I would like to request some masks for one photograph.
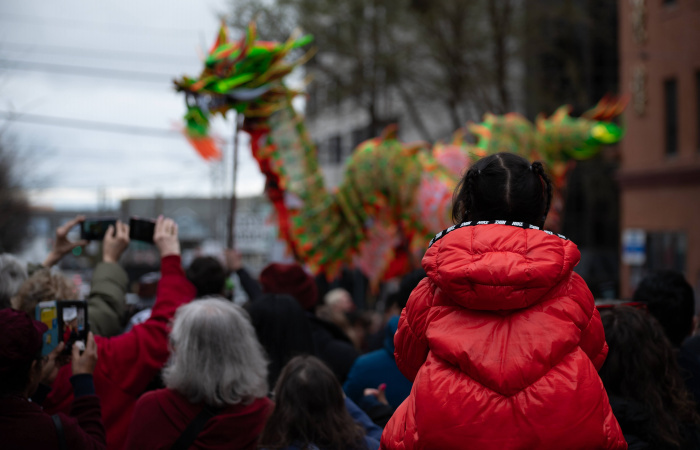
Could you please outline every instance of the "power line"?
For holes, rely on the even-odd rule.
[[[17,113],[6,111],[0,111],[0,120],[4,120],[12,122],[21,122],[60,127],[125,134],[177,139],[184,139],[181,131],[162,128],[130,125],[115,123],[49,116],[27,113]],[[228,144],[228,140],[222,140],[224,144]]]
[[[100,131],[124,134],[150,136],[164,138],[171,138],[182,139],[182,135],[179,131],[160,128],[129,125],[107,122],[103,122],[87,120],[57,117],[24,113],[19,114],[6,111],[0,111],[0,120],[31,123],[45,125],[96,131]]]
[[[43,155],[47,152],[64,157],[74,157],[93,156],[101,158],[106,154],[108,155],[112,154],[124,156],[126,153],[130,156],[141,156],[143,153],[143,149],[138,147],[131,147],[119,149],[111,147],[89,147],[59,146],[47,144],[45,145],[36,145],[22,146],[23,149],[34,151],[41,151]],[[155,156],[159,155],[163,157],[167,156],[171,150],[168,149],[161,150],[149,150],[149,154]]]
[[[194,62],[194,57],[187,57],[183,55],[179,55],[150,52],[141,52],[117,50],[113,50],[91,49],[78,47],[38,44],[27,44],[12,42],[0,42],[0,51],[5,50],[12,52],[24,52],[48,54],[54,55],[59,54],[67,56],[84,57],[100,59],[107,59],[111,60],[118,59],[133,61],[156,61],[181,64],[186,64]]]
[[[165,74],[161,73],[98,68],[93,67],[31,62],[5,59],[0,59],[0,68],[15,70],[20,70],[67,74],[90,77],[130,80],[146,82],[152,82],[162,84],[176,78],[171,74]]]
[[[69,18],[45,18],[21,14],[5,13],[0,13],[0,21],[15,23],[35,24],[45,26],[50,26],[73,29],[78,28],[85,30],[91,30],[105,32],[109,32],[113,31],[146,34],[160,34],[175,37],[185,38],[189,35],[201,33],[201,30],[191,29],[181,29],[150,27],[146,26],[119,23],[99,22]]]

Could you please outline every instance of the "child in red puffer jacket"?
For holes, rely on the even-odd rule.
[[[403,402],[385,428],[380,445],[386,449],[434,448],[445,449],[558,449],[627,448],[626,444],[597,371],[606,359],[607,347],[600,317],[585,281],[572,270],[581,257],[576,245],[563,236],[542,230],[552,198],[552,185],[541,164],[510,153],[500,153],[483,158],[471,167],[456,189],[453,216],[457,224],[435,236],[421,263],[428,276],[415,288],[402,314],[395,340],[397,366],[414,383],[410,396]]]

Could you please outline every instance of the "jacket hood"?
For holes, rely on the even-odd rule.
[[[383,343],[384,348],[389,354],[393,359],[395,350],[394,341],[394,336],[398,328],[399,316],[392,316],[387,323],[385,329],[385,337]]]
[[[520,222],[493,221],[489,222],[467,222],[449,228],[436,236],[421,262],[431,280],[455,302],[466,308],[492,311],[521,309],[537,303],[562,280],[570,275],[573,268],[580,260],[580,253],[576,245],[563,236]]]

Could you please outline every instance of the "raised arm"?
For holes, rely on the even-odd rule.
[[[70,241],[67,236],[70,231],[75,225],[80,224],[85,220],[85,216],[79,215],[56,229],[55,234],[55,238],[52,243],[52,248],[49,254],[41,265],[49,268],[56,264],[67,254],[77,247],[87,245],[88,241],[83,240],[75,241]]]
[[[418,371],[425,361],[427,357],[429,349],[425,334],[427,323],[427,317],[432,301],[432,291],[430,281],[426,276],[412,292],[400,318],[397,331],[394,337],[396,363],[401,372],[413,383]]]
[[[70,379],[74,393],[74,397],[69,416],[59,414],[64,433],[67,448],[94,449],[104,449],[106,444],[105,431],[101,416],[100,401],[96,395],[93,380],[93,375],[98,356],[97,347],[92,334],[90,332],[86,345],[85,351],[81,354],[78,346],[73,346],[71,366],[73,375]]]
[[[150,382],[159,372],[169,357],[168,342],[169,324],[178,307],[192,300],[196,294],[195,288],[187,279],[181,265],[179,242],[177,236],[177,225],[170,219],[161,218],[157,219],[154,237],[154,241],[161,254],[161,278],[159,282],[156,300],[150,318],[142,324],[135,326],[130,332],[100,342],[100,358],[103,363],[97,366],[104,376],[110,378],[125,391],[133,395],[140,395]]]
[[[248,297],[249,301],[256,301],[262,294],[262,289],[260,285],[248,272],[243,265],[241,254],[235,250],[231,249],[227,249],[225,252],[226,265],[229,272],[234,272],[238,275],[242,289],[243,289]]]
[[[90,294],[88,299],[90,328],[97,335],[107,337],[115,336],[121,332],[123,327],[122,323],[125,312],[125,297],[128,286],[128,277],[125,270],[117,263],[129,244],[129,226],[117,220],[116,227],[110,226],[105,235],[102,248],[103,252],[103,261],[97,265],[93,274]]]

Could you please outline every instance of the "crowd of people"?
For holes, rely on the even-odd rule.
[[[551,202],[551,183],[541,164],[502,152],[482,159],[469,168],[455,192],[453,214],[455,225],[440,233],[429,244],[420,268],[406,275],[373,315],[359,309],[350,292],[335,288],[322,296],[316,279],[299,264],[269,264],[256,280],[243,266],[240,255],[230,250],[220,259],[202,256],[183,269],[176,222],[159,216],[152,239],[161,256],[160,275],[144,277],[146,287],[157,286],[154,298],[135,311],[125,303],[130,280],[118,261],[129,244],[129,226],[120,222],[108,229],[102,243],[102,261],[95,268],[86,300],[90,332],[83,345],[59,343],[50,353],[42,355],[47,325],[34,319],[38,303],[76,299],[75,286],[51,266],[84,241],[70,241],[69,231],[85,219],[79,216],[58,229],[51,253],[42,264],[24,264],[12,255],[0,254],[0,447],[14,449],[415,449],[560,449],[565,448],[700,449],[700,336],[696,336],[695,294],[681,273],[653,272],[640,283],[631,301],[596,305],[583,279],[573,271],[581,256],[574,242],[543,228]],[[240,307],[226,295],[226,280],[235,271],[249,301]]]

